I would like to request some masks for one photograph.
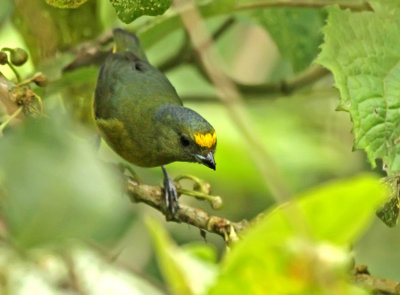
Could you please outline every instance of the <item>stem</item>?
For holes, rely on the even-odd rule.
[[[208,194],[210,190],[210,186],[209,184],[194,176],[190,175],[182,175],[177,177],[173,180],[176,182],[178,182],[183,179],[188,179],[194,182],[198,187],[202,193],[207,194]],[[194,185],[194,189],[195,189],[198,191],[195,186]]]
[[[192,196],[198,198],[204,199],[210,201],[212,201],[215,197],[211,195],[206,194],[202,192],[190,190],[185,189],[181,188],[179,188],[178,191],[181,195],[182,194],[189,196]]]
[[[20,114],[23,108],[21,105],[14,113],[7,118],[4,122],[0,124],[0,137],[2,134],[4,129],[9,123],[10,122],[16,117]]]
[[[21,81],[21,78],[18,72],[14,67],[8,60],[7,63],[7,64],[13,72],[16,78],[18,83],[22,82]]]
[[[260,2],[240,4],[234,8],[238,11],[244,10],[262,8],[285,7],[308,8],[322,8],[328,6],[337,5],[343,9],[349,9],[353,11],[363,11],[367,10],[372,11],[372,8],[368,2],[365,2],[361,4],[348,3],[344,3],[332,1],[319,2],[297,1],[288,1],[264,2]]]

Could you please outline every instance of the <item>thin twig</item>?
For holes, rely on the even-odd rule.
[[[331,73],[326,69],[320,66],[313,66],[298,76],[287,80],[283,80],[275,83],[268,83],[256,84],[250,85],[232,81],[240,92],[244,93],[247,95],[262,95],[265,99],[265,96],[276,94],[280,94],[287,95],[291,94],[296,91],[311,85]],[[194,65],[199,74],[205,79],[210,82],[212,82],[202,66],[199,60],[194,62]]]
[[[247,225],[247,221],[233,222],[227,219],[220,217],[211,215],[208,213],[198,208],[194,208],[180,203],[180,207],[174,217],[170,221],[189,224],[206,231],[217,234],[225,239],[228,234],[229,236],[232,227],[236,233],[243,231]],[[165,204],[161,186],[151,186],[143,184],[139,184],[129,179],[127,187],[127,192],[132,202],[140,202],[145,203],[159,211],[166,217],[168,213]]]
[[[360,4],[356,3],[347,3],[335,1],[314,2],[308,1],[278,1],[274,2],[268,1],[264,2],[260,1],[261,2],[246,3],[242,3],[235,7],[236,11],[261,8],[286,7],[307,8],[322,8],[328,6],[337,5],[343,9],[349,9],[353,11],[358,11],[373,10],[371,6],[368,2],[364,2]]]

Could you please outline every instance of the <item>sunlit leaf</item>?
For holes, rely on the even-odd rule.
[[[276,294],[325,294],[323,290],[336,286],[338,294],[365,294],[347,283],[347,271],[349,267],[350,257],[343,247],[353,242],[365,229],[369,222],[373,218],[376,207],[384,199],[385,193],[384,188],[376,178],[371,176],[362,176],[350,180],[333,182],[305,193],[290,205],[278,207],[267,215],[245,234],[244,238],[235,246],[223,262],[221,275],[217,283],[211,290],[210,294],[263,294],[267,293]],[[330,285],[323,281],[325,275],[331,279]]]

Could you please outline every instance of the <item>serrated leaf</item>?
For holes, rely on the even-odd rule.
[[[368,12],[353,13],[347,10],[343,11],[337,8],[330,8],[328,22],[324,30],[325,40],[318,62],[330,70],[334,75],[335,83],[341,94],[341,105],[349,111],[354,125],[353,130],[355,137],[355,147],[366,151],[369,160],[374,168],[376,159],[381,158],[389,175],[400,170],[400,62],[400,41],[398,37],[400,33],[400,19],[384,14]]]
[[[173,0],[162,0],[158,1],[148,0],[110,0],[118,16],[122,21],[126,23],[130,23],[139,17],[145,15],[154,16],[163,14],[170,6]]]
[[[44,0],[50,5],[59,8],[77,8],[89,0]]]
[[[352,179],[333,182],[314,189],[297,198],[291,206],[281,206],[272,211],[255,224],[234,247],[223,262],[221,275],[209,294],[327,294],[333,289],[339,294],[367,294],[351,285],[347,280],[347,274],[351,258],[343,246],[350,245],[361,234],[374,216],[375,208],[384,198],[386,193],[384,187],[375,176],[364,175]],[[329,285],[321,284],[324,277],[329,279]],[[306,234],[302,233],[301,229],[305,229]]]
[[[320,10],[303,8],[276,8],[272,9],[255,10],[253,16],[270,34],[280,51],[283,57],[291,63],[294,72],[299,72],[307,68],[316,57],[318,52],[318,48],[322,41],[322,35],[321,30],[324,23],[324,12]]]

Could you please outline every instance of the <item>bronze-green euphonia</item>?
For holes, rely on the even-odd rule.
[[[166,207],[170,214],[174,215],[179,207],[177,192],[163,165],[176,161],[194,162],[201,163],[215,170],[216,166],[214,156],[217,141],[214,128],[201,116],[191,109],[184,107],[176,91],[164,74],[150,64],[140,45],[138,38],[133,34],[120,29],[114,29],[115,46],[113,51],[106,60],[99,73],[95,94],[94,109],[96,122],[101,134],[107,143],[123,158],[133,164],[144,167],[161,166],[164,174],[164,188]]]

